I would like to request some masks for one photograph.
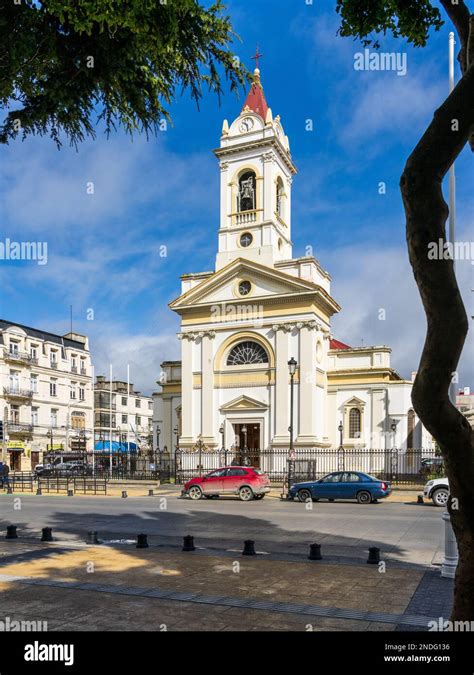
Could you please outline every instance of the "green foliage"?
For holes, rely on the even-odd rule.
[[[336,11],[341,15],[341,25],[337,33],[344,37],[351,36],[362,41],[365,47],[371,45],[377,49],[380,45],[374,35],[390,32],[395,37],[403,37],[416,46],[425,46],[428,38],[430,27],[438,31],[443,24],[439,10],[428,0],[337,0]]]
[[[5,114],[0,127],[0,143],[6,143],[19,135],[24,138],[30,134],[49,134],[59,146],[62,131],[74,146],[88,135],[94,137],[96,121],[104,120],[107,134],[120,125],[130,134],[138,130],[149,134],[157,131],[160,120],[169,118],[168,108],[175,95],[188,88],[197,104],[205,87],[221,96],[223,75],[227,79],[230,89],[234,90],[248,81],[248,74],[228,48],[235,36],[220,0],[207,9],[196,0],[12,0],[0,0],[0,106]]]

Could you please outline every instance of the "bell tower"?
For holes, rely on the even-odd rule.
[[[220,163],[221,177],[220,200],[220,224],[218,236],[218,251],[216,259],[216,272],[237,258],[250,259],[272,268],[275,262],[292,258],[291,226],[291,184],[296,170],[291,157],[288,138],[285,134],[279,116],[274,118],[266,101],[260,77],[260,70],[255,68],[252,84],[241,112],[231,125],[225,120],[223,124],[220,146],[214,152]]]

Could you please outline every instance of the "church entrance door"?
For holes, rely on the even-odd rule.
[[[239,463],[243,465],[253,466],[257,468],[260,466],[260,458],[259,454],[260,446],[260,423],[250,421],[247,423],[234,423],[236,457]]]

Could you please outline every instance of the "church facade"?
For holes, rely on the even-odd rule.
[[[391,448],[430,447],[431,441],[411,407],[411,381],[404,380],[390,365],[391,350],[388,346],[351,347],[332,336],[331,318],[342,309],[331,294],[331,277],[313,256],[293,257],[291,196],[293,180],[297,172],[280,117],[274,117],[265,99],[258,68],[241,114],[230,124],[224,120],[219,148],[214,151],[220,167],[220,223],[217,235],[217,252],[214,270],[182,275],[181,295],[169,304],[180,317],[181,361],[164,361],[159,382],[161,390],[155,397],[155,426],[160,428],[161,448],[193,448],[200,439],[208,449],[239,447],[252,450],[289,447],[291,418],[295,448],[336,447],[342,442],[345,447]],[[294,375],[290,376],[289,361],[296,362]]]

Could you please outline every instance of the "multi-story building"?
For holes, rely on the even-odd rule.
[[[92,368],[87,337],[72,332],[60,335],[0,319],[0,410],[4,434],[2,446],[2,459],[7,462],[12,470],[29,470],[49,457],[60,454],[66,457],[73,457],[92,450],[93,407],[92,380]]]
[[[121,381],[111,381],[102,376],[97,376],[95,384],[94,399],[95,416],[94,423],[95,449],[107,448],[106,440],[121,444],[124,451],[128,444],[133,444],[133,448],[137,447],[142,454],[148,454],[152,447],[153,399],[134,390],[133,384]]]

